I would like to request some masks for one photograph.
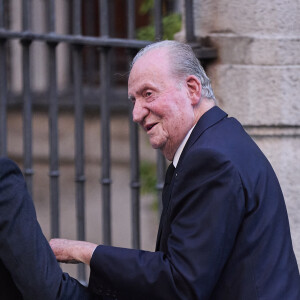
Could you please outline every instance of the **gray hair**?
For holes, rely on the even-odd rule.
[[[201,82],[202,88],[201,96],[205,98],[210,99],[216,100],[211,86],[210,80],[207,76],[204,70],[199,61],[196,57],[190,45],[178,42],[179,41],[173,41],[165,40],[167,41],[162,41],[151,44],[140,50],[134,58],[131,64],[130,71],[138,59],[148,52],[154,49],[163,48],[167,48],[171,64],[171,70],[173,75],[181,79],[187,76],[192,75],[196,76]]]

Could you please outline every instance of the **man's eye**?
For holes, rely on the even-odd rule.
[[[147,97],[149,97],[153,94],[150,92],[146,92],[145,95]]]

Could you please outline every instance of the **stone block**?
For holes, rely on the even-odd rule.
[[[218,63],[223,64],[237,64],[270,65],[300,65],[300,36],[296,37],[274,36],[244,35],[228,34],[209,34],[210,40],[213,46],[217,48],[218,52]]]
[[[222,107],[231,115],[236,116],[244,125],[295,125],[300,124],[300,103],[299,99],[300,91],[300,86],[299,82],[300,78],[300,66],[270,66],[248,65],[216,64],[208,68],[208,73],[212,83],[218,103]]]
[[[216,32],[221,33],[226,33],[245,34],[252,33],[266,35],[276,32],[281,35],[290,36],[295,36],[299,34],[300,30],[300,23],[299,19],[300,11],[299,0],[277,0],[271,1],[249,0],[222,0],[218,1],[210,0],[197,0],[195,6],[195,13],[196,35],[201,36],[205,36],[210,33]]]

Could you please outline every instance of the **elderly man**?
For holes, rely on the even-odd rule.
[[[90,265],[91,271],[89,285],[89,290],[96,294],[117,299],[188,299],[250,299],[300,299],[300,277],[292,246],[286,209],[278,181],[267,159],[235,119],[227,117],[226,113],[216,106],[209,80],[189,46],[177,42],[166,41],[153,44],[140,51],[133,61],[128,84],[129,99],[134,103],[133,118],[146,131],[153,148],[159,149],[171,163],[168,169],[163,194],[163,211],[160,223],[155,252],[127,249],[59,239],[49,241],[58,261],[80,261]]]

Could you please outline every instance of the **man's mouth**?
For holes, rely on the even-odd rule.
[[[158,124],[156,123],[151,123],[153,124],[149,124],[145,126],[146,133],[147,132],[148,132],[156,125]]]

